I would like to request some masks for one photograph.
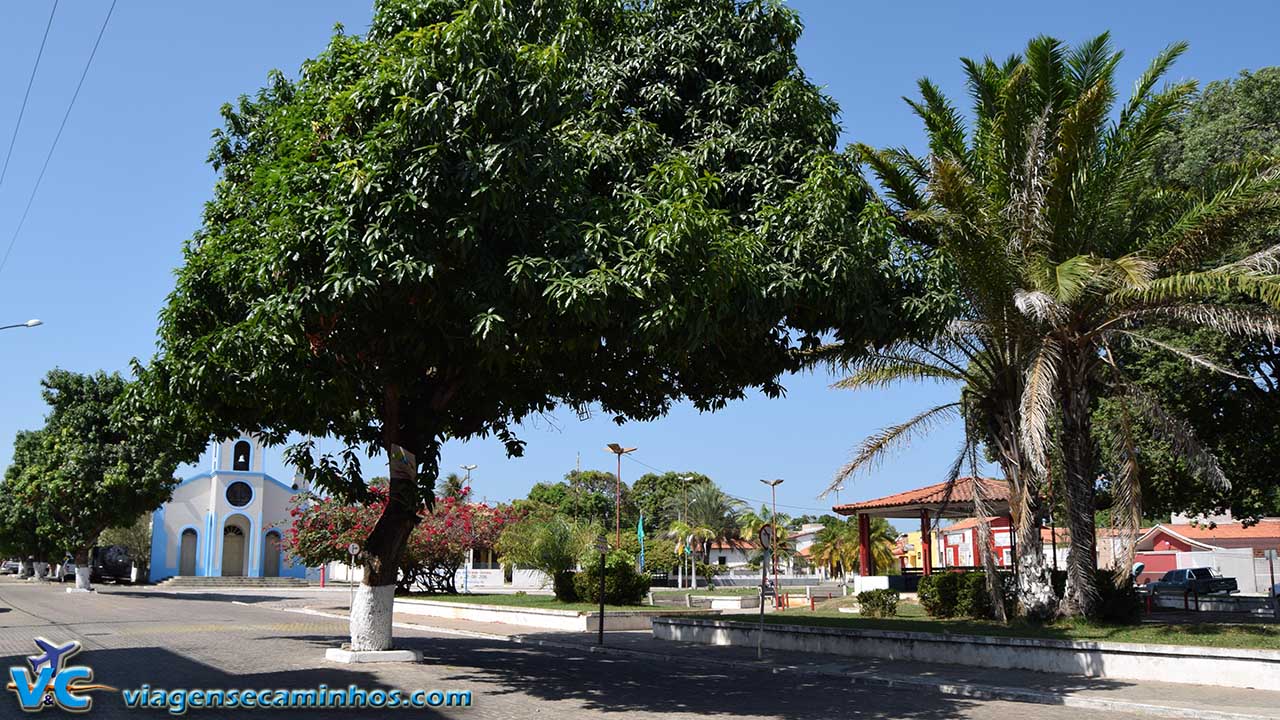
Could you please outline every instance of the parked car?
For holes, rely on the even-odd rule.
[[[1235,578],[1221,577],[1208,567],[1186,568],[1167,571],[1159,580],[1148,583],[1147,588],[1150,592],[1162,594],[1175,594],[1182,595],[1188,593],[1204,595],[1215,593],[1234,593],[1238,591],[1238,585]]]
[[[9,559],[0,563],[0,575],[17,574],[20,569],[19,561],[15,559]]]
[[[117,545],[93,548],[90,557],[90,582],[95,583],[101,582],[105,579],[111,579],[120,582],[127,582],[131,580],[132,574],[132,561],[125,546]],[[68,581],[75,582],[75,564],[71,559],[67,559],[59,569],[59,579],[64,582]]]

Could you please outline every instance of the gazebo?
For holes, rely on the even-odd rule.
[[[976,515],[975,490],[978,494],[988,515],[1007,515],[1010,511],[1008,485],[1003,479],[964,477],[952,483],[940,483],[880,498],[834,506],[832,511],[845,516],[857,515],[860,542],[859,575],[864,577],[876,574],[870,546],[870,518],[875,517],[898,519],[920,519],[923,575],[932,574],[932,543],[930,530],[931,522],[937,518],[964,518]]]

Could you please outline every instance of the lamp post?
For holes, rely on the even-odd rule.
[[[614,453],[617,457],[617,473],[615,477],[616,484],[615,489],[615,529],[616,533],[615,546],[620,547],[620,504],[621,482],[621,460],[623,455],[633,452],[638,448],[634,447],[630,448],[625,448],[616,443],[609,443],[606,448],[607,451]]]
[[[467,561],[464,567],[464,593],[469,593],[469,571],[474,562],[474,550],[471,534],[469,531],[468,536]],[[465,481],[465,486],[467,489],[467,495],[470,495],[471,477],[471,471],[479,466],[475,464],[466,464],[459,467],[466,472]]]
[[[39,326],[43,324],[43,321],[36,319],[32,319],[22,323],[12,324],[10,325],[0,326],[0,330],[15,328],[31,328]]]
[[[687,485],[694,477],[690,475],[686,475],[679,478],[681,482],[683,503],[683,514],[680,519],[682,521],[688,516]],[[680,568],[682,576],[686,558],[685,554],[681,551],[680,558]],[[689,558],[691,570],[693,569],[693,560],[691,552]],[[682,577],[678,584],[683,587]]]
[[[776,525],[776,487],[785,480],[779,478],[778,479],[768,480],[760,479],[762,483],[771,487],[771,498],[772,506],[770,522],[772,529],[773,542],[775,546],[772,555],[772,560],[775,588],[775,604],[777,603],[776,594],[779,590],[778,579],[777,557],[778,555],[776,546],[778,542],[778,535]]]

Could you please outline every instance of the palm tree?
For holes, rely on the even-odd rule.
[[[856,521],[851,519],[827,524],[816,534],[810,557],[815,565],[826,568],[831,576],[844,576],[860,567],[860,539]],[[894,563],[893,549],[898,533],[884,518],[871,518],[871,560],[876,567],[887,568]]]
[[[1006,318],[997,323],[986,322],[970,310],[930,343],[904,342],[873,353],[852,353],[840,346],[824,347],[813,356],[834,358],[833,366],[850,374],[833,385],[842,389],[882,388],[901,381],[947,381],[961,383],[959,399],[924,410],[903,422],[882,429],[864,439],[835,477],[824,495],[838,488],[856,474],[876,468],[887,456],[946,421],[959,419],[965,424],[964,441],[944,480],[954,484],[967,464],[976,477],[979,443],[991,448],[1009,486],[1010,508],[1020,551],[1018,561],[1018,595],[1021,612],[1030,618],[1045,619],[1055,612],[1057,603],[1039,535],[1041,485],[1020,442],[1019,415],[1024,369],[1028,360],[1026,334],[1018,317]],[[988,547],[979,545],[980,559],[989,576],[989,591],[995,599],[1000,593]],[[990,515],[980,495],[976,497],[975,515],[984,519]]]
[[[1156,87],[1185,46],[1176,43],[1157,56],[1138,80],[1130,98],[1115,112],[1114,72],[1120,58],[1105,33],[1073,49],[1048,36],[1031,40],[1024,54],[1001,62],[962,60],[974,105],[972,130],[966,126],[955,106],[928,80],[920,80],[921,100],[910,103],[927,128],[930,154],[922,159],[904,150],[864,150],[864,156],[881,183],[898,231],[921,252],[942,258],[954,270],[965,315],[984,328],[1015,332],[1022,349],[1011,368],[1025,362],[1016,430],[1019,453],[1036,478],[1028,487],[1044,486],[1055,426],[1072,540],[1064,612],[1094,615],[1099,597],[1095,577],[1094,497],[1098,472],[1089,414],[1096,393],[1116,395],[1130,417],[1143,416],[1206,482],[1227,483],[1217,463],[1182,422],[1129,380],[1113,347],[1123,342],[1157,347],[1198,365],[1232,373],[1191,351],[1156,340],[1143,330],[1162,323],[1205,328],[1275,341],[1280,329],[1280,245],[1236,262],[1215,263],[1229,248],[1237,224],[1280,209],[1280,170],[1271,158],[1220,166],[1191,191],[1163,184],[1152,174],[1158,140],[1186,108],[1196,89],[1192,81]],[[1124,422],[1115,444],[1101,449],[1116,492],[1117,520],[1131,535],[1141,516],[1138,466],[1130,422]]]
[[[687,497],[672,497],[668,499],[667,512],[680,518],[669,526],[667,536],[692,547],[695,555],[705,563],[709,562],[711,545],[718,542],[729,542],[738,538],[740,518],[744,505],[741,501],[726,494],[717,486],[709,482],[695,485],[689,489]]]

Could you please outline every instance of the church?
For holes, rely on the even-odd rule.
[[[185,479],[175,489],[169,501],[153,512],[150,581],[157,582],[174,576],[307,577],[304,565],[290,563],[283,552],[281,543],[293,496],[307,489],[300,478],[285,483],[264,472],[262,445],[255,436],[247,435],[214,445],[210,470]]]

